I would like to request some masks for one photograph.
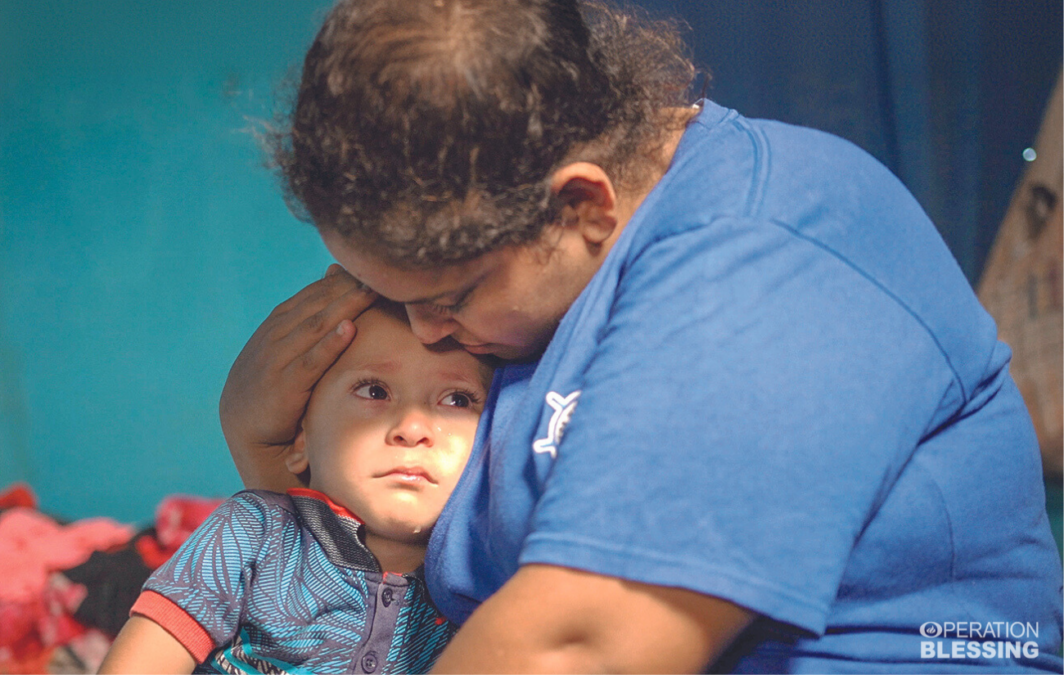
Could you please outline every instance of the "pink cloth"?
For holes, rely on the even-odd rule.
[[[63,525],[34,509],[16,505],[36,503],[31,492],[26,486],[15,486],[0,494],[8,508],[0,513],[0,673],[44,673],[57,646],[81,649],[80,658],[96,669],[110,639],[98,631],[86,628],[72,617],[86,595],[87,589],[57,573],[77,566],[86,561],[94,551],[105,551],[126,545],[135,533],[135,528],[107,518],[90,518]],[[190,534],[223,500],[178,495],[165,498],[156,511],[156,537],[140,537],[136,544],[146,563],[153,567],[168,559]],[[140,550],[147,544],[150,551]]]
[[[157,506],[155,527],[156,533],[154,537],[142,537],[135,542],[135,546],[145,564],[151,569],[159,567],[169,559],[191,534],[224,500],[216,498],[207,498],[184,495],[175,495],[166,498]]]
[[[134,528],[107,518],[89,518],[64,526],[37,511],[27,508],[13,508],[0,513],[0,603],[18,603],[31,601],[40,597],[51,572],[67,569],[83,563],[95,550],[105,550],[125,544],[134,534]]]
[[[164,548],[178,548],[188,537],[224,500],[220,499],[183,495],[173,495],[165,498],[158,506],[156,512],[156,531],[159,542]]]
[[[85,628],[69,616],[84,596],[85,589],[53,573],[81,564],[96,550],[104,550],[127,543],[135,529],[106,518],[94,518],[63,525],[30,508],[17,507],[0,512],[0,672],[43,672],[53,647],[66,643],[85,633]]]

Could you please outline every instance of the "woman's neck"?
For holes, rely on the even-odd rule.
[[[619,225],[618,233],[624,226],[656,185],[663,178],[669,167],[688,123],[700,112],[700,108],[671,108],[662,112],[663,119],[662,123],[666,130],[663,137],[652,145],[652,150],[640,154],[643,163],[641,179],[631,186],[617,186],[617,204],[616,213]]]

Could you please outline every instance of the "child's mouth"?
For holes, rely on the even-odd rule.
[[[390,477],[405,483],[416,484],[422,482],[436,484],[428,472],[420,467],[397,467],[382,475],[382,477]]]

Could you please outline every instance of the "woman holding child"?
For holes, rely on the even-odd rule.
[[[341,266],[278,307],[252,338],[231,372],[221,404],[223,428],[246,485],[282,489],[294,480],[283,464],[315,383],[356,336],[352,320],[378,295],[405,304],[413,331],[425,344],[451,337],[473,353],[501,358],[466,470],[427,543],[426,578],[434,603],[460,629],[436,667],[464,672],[700,671],[875,672],[1016,668],[1060,672],[1061,570],[1045,517],[1038,451],[1024,405],[1007,371],[1009,353],[931,223],[902,185],[872,158],[842,140],[806,129],[747,118],[705,100],[692,109],[684,98],[693,71],[669,27],[639,22],[608,7],[565,0],[343,0],[333,9],[307,55],[291,128],[277,139],[277,156],[289,191]],[[1040,626],[1033,657],[927,658],[925,622],[1028,622]]]

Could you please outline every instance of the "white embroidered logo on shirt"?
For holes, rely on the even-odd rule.
[[[542,439],[534,440],[533,449],[535,453],[549,453],[553,459],[557,457],[557,445],[561,440],[565,427],[569,422],[573,411],[577,404],[577,399],[581,392],[577,390],[564,397],[555,391],[548,392],[546,396],[546,402],[554,411],[549,422],[547,437]]]

